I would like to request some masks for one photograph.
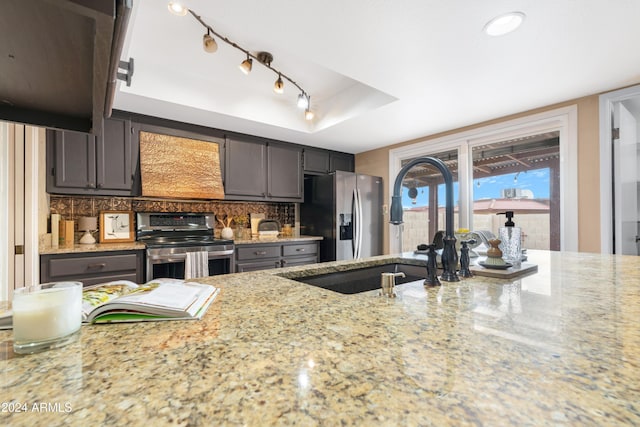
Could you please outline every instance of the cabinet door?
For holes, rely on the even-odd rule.
[[[330,163],[329,156],[329,152],[325,151],[309,149],[304,149],[304,164],[303,168],[305,173],[318,173],[325,174],[329,172]]]
[[[228,139],[225,144],[225,195],[258,197],[262,198],[266,197],[267,188],[266,181],[266,144],[258,142],[248,142],[231,139]]]
[[[47,145],[51,145],[49,152],[54,159],[49,159],[54,166],[50,171],[53,180],[48,180],[48,186],[47,191],[52,192],[60,188],[75,189],[75,193],[82,194],[96,188],[96,172],[95,168],[96,144],[96,139],[94,135],[76,132],[47,130]]]
[[[302,186],[303,182],[302,159],[302,150],[298,148],[281,145],[271,144],[268,147],[268,184],[267,197],[275,199],[281,199],[302,200],[303,194]]]
[[[350,154],[346,154],[330,153],[330,171],[343,171],[354,172],[354,156]]]
[[[96,186],[99,189],[110,190],[132,190],[132,174],[131,130],[131,124],[130,120],[112,118],[104,120],[102,136],[97,141]]]

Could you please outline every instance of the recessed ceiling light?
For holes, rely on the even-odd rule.
[[[506,34],[516,30],[521,25],[525,18],[525,14],[521,12],[511,12],[496,17],[491,20],[485,25],[484,30],[485,33],[491,36],[498,36]]]

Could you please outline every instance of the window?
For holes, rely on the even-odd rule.
[[[438,157],[446,163],[457,181],[454,187],[454,227],[490,231],[495,235],[505,219],[495,214],[507,210],[515,210],[515,223],[524,229],[524,248],[578,251],[577,225],[577,107],[571,106],[499,123],[390,150],[389,187],[391,193],[395,178],[402,165],[414,158],[426,156]],[[436,231],[444,229],[444,192],[441,178],[436,170],[417,167],[409,172],[403,181],[404,232],[400,233],[400,229],[390,224],[390,253],[414,250],[417,244],[431,242]],[[413,187],[417,190],[411,192],[416,197],[410,197],[409,192]]]

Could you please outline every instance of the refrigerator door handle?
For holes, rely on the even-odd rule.
[[[363,219],[364,214],[362,210],[362,194],[360,194],[360,189],[358,189],[358,228],[358,258],[362,258],[362,236],[364,235],[363,231],[364,223],[364,217]]]
[[[361,257],[362,243],[362,207],[360,191],[356,188],[354,191],[355,205],[354,215],[355,219],[354,228],[354,232],[355,248],[354,259],[358,259]]]
[[[352,249],[352,255],[353,259],[357,259],[357,193],[355,187],[352,196],[352,233],[353,233],[351,241]]]

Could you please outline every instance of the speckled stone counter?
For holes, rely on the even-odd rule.
[[[135,241],[134,242],[122,243],[111,243],[81,244],[77,244],[68,247],[62,246],[55,248],[48,246],[40,245],[39,252],[41,255],[50,254],[79,253],[112,251],[133,250],[144,250],[146,245]]]
[[[84,326],[79,342],[57,350],[22,357],[11,354],[11,331],[0,331],[1,354],[0,424],[15,426],[159,425],[204,426],[324,425],[401,426],[640,426],[640,258],[634,257],[529,251],[529,260],[539,264],[539,273],[513,282],[478,277],[429,289],[417,282],[397,286],[397,299],[379,298],[377,290],[353,295],[339,294],[282,278],[401,260],[401,256],[385,256],[357,262],[343,262],[213,277],[201,280],[223,288],[203,320]]]

